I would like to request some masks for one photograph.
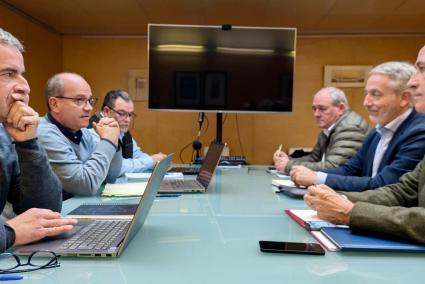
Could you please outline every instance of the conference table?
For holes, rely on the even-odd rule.
[[[61,267],[24,273],[24,281],[30,283],[182,283],[188,284],[229,283],[363,283],[417,283],[422,282],[419,276],[425,262],[425,254],[356,252],[326,252],[325,256],[290,254],[264,253],[260,251],[258,241],[263,240],[302,242],[316,242],[308,232],[296,223],[284,213],[284,209],[300,209],[307,208],[303,201],[294,199],[274,192],[271,182],[276,177],[266,172],[265,166],[247,166],[240,168],[218,168],[206,194],[184,194],[178,197],[157,197],[143,226],[119,258],[91,258],[61,257]],[[82,203],[105,202],[137,203],[137,198],[75,197],[64,202],[63,213],[67,213]]]

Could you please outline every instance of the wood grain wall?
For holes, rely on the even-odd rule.
[[[278,144],[283,144],[285,151],[291,147],[311,147],[315,142],[318,132],[315,126],[311,110],[311,100],[315,92],[323,86],[323,70],[325,65],[375,65],[385,61],[398,60],[414,62],[419,49],[425,42],[423,38],[415,37],[347,37],[329,38],[314,37],[297,39],[297,47],[293,111],[289,114],[228,114],[223,129],[223,140],[228,143],[232,155],[245,154],[252,164],[267,164],[271,162],[271,156]],[[5,9],[0,6],[0,26],[22,39],[27,47],[25,57],[28,79],[32,88],[31,105],[43,115],[46,111],[43,95],[43,87],[47,78],[57,72],[68,71],[80,73],[85,77],[92,87],[93,94],[101,99],[109,89],[128,89],[128,69],[144,69],[147,65],[147,38],[104,38],[68,36],[61,36],[46,30]],[[173,152],[178,153],[187,144],[192,142],[197,133],[197,113],[156,112],[148,111],[146,102],[136,102],[137,121],[135,121],[132,132],[144,151],[148,153],[162,152],[167,153]],[[351,108],[366,117],[362,104],[363,88],[345,88]],[[215,114],[208,113],[209,128],[201,140],[205,146],[215,137]],[[192,153],[189,147],[182,155],[185,162],[189,161]]]

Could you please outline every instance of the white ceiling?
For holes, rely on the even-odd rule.
[[[266,26],[297,27],[299,35],[388,34],[425,35],[425,0],[0,0],[0,3],[61,34],[70,35],[146,35],[148,23],[190,24],[213,25],[229,24],[241,26]]]

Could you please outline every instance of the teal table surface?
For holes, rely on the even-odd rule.
[[[239,169],[218,169],[206,194],[186,194],[176,198],[164,197],[157,197],[144,225],[119,258],[61,258],[61,267],[28,273],[23,273],[25,282],[50,283],[198,283],[206,284],[211,283],[354,283],[422,283],[419,274],[425,264],[425,254],[329,252],[324,256],[263,253],[259,251],[258,240],[265,240],[304,242],[316,242],[311,235],[297,224],[284,213],[284,209],[307,208],[303,201],[292,199],[283,195],[274,193],[271,182],[275,177],[265,172],[265,167],[247,167]],[[63,210],[64,214],[85,202],[137,202],[137,198],[106,198],[94,197],[86,198],[78,197],[65,201]]]

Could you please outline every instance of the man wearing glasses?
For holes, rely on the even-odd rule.
[[[122,150],[123,160],[120,175],[127,173],[142,172],[153,168],[155,163],[167,156],[160,152],[160,153],[149,155],[141,151],[136,142],[132,137],[129,131],[130,126],[132,122],[136,117],[134,110],[134,104],[127,92],[120,90],[112,90],[107,93],[103,101],[102,110],[91,117],[89,127],[89,129],[93,122],[97,122],[104,117],[114,118],[119,124],[121,132],[119,142]],[[93,130],[94,138],[99,141],[99,136]]]
[[[71,230],[76,220],[62,218],[60,213],[62,201],[61,186],[59,181],[52,171],[46,156],[37,142],[36,133],[38,122],[38,114],[28,105],[30,88],[24,76],[25,68],[22,54],[23,46],[14,36],[0,28],[0,212],[3,212],[7,200],[13,207],[13,212],[20,215],[6,221],[0,217],[0,252],[4,251],[13,245],[20,245],[32,242],[48,236],[53,236]]]
[[[338,194],[326,185],[310,186],[307,193],[304,198],[306,203],[312,208],[316,210],[319,218],[325,219],[334,223],[349,225],[353,231],[374,232],[408,240],[425,243],[425,158],[423,158],[413,171],[403,175],[397,183],[375,189],[362,192],[341,192],[345,195]],[[416,71],[407,83],[412,87],[413,95],[418,98],[425,98],[425,46],[423,46],[418,55],[416,63]],[[415,108],[420,101],[416,100]]]
[[[45,97],[49,111],[42,120],[38,128],[39,141],[46,150],[51,166],[61,181],[64,191],[64,200],[74,195],[95,195],[103,181],[114,182],[119,175],[122,162],[122,157],[118,145],[118,137],[120,132],[118,123],[112,118],[102,118],[99,122],[94,124],[94,129],[100,137],[100,142],[96,144],[87,127],[89,123],[90,115],[96,100],[92,95],[91,88],[84,78],[77,74],[71,73],[61,73],[55,75],[47,81],[45,89]]]

